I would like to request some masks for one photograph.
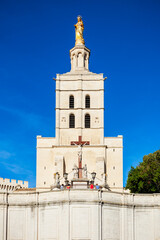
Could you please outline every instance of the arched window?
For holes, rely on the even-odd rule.
[[[70,114],[69,119],[69,128],[75,128],[75,118],[74,114]]]
[[[85,116],[85,128],[90,128],[90,116],[91,115],[87,114]]]
[[[74,96],[72,94],[69,98],[69,108],[74,108]]]
[[[86,95],[85,100],[85,108],[90,108],[90,96],[88,95]]]

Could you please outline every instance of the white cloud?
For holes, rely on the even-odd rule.
[[[44,122],[48,121],[48,117],[47,119],[46,116],[42,116],[31,112],[26,112],[20,109],[10,108],[4,106],[0,106],[0,110],[5,111],[15,116],[19,117],[24,124],[27,125],[32,128],[33,126],[33,128],[37,128],[39,126],[43,126],[44,124]]]
[[[14,154],[7,151],[0,151],[0,159],[7,159],[14,155]]]
[[[33,174],[32,171],[25,168],[23,167],[25,166],[20,166],[17,162],[17,164],[10,163],[6,161],[1,161],[1,163],[5,169],[13,173],[18,174],[22,174],[23,172],[23,175],[31,175]]]

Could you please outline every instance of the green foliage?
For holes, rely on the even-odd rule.
[[[143,162],[140,163],[136,168],[132,167],[131,166],[131,170],[129,172],[126,187],[126,189],[131,189],[129,190],[133,193],[160,193],[160,150],[157,151],[148,155],[145,155],[143,158]]]

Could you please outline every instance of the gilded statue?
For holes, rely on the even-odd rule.
[[[82,17],[80,16],[77,17],[78,22],[74,25],[75,27],[75,32],[76,38],[75,45],[84,45],[84,41],[83,34],[84,27],[82,19]]]

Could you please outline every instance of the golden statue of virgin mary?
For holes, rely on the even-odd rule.
[[[74,25],[75,27],[75,32],[76,38],[75,45],[84,45],[85,41],[84,43],[83,33],[84,27],[82,19],[82,17],[80,16],[77,17],[78,22]]]

